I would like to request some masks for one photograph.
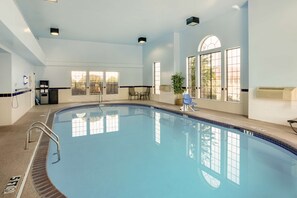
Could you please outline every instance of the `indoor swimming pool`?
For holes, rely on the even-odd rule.
[[[47,163],[47,169],[48,175],[53,184],[65,195],[70,198],[92,197],[109,198],[195,198],[199,197],[246,198],[280,198],[297,198],[297,156],[286,149],[256,136],[254,132],[216,124],[188,117],[188,116],[147,106],[135,105],[111,105],[103,106],[93,105],[73,108],[59,112],[55,116],[53,126],[54,131],[59,135],[61,147],[61,160],[57,162],[56,145],[50,141]]]

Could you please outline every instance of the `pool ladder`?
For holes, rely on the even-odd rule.
[[[38,129],[48,136],[52,141],[56,143],[57,147],[58,162],[60,159],[60,147],[59,138],[47,125],[42,122],[38,121],[37,121],[33,123],[27,131],[26,136],[25,149],[28,149],[28,145],[31,141],[31,131],[34,129]],[[37,126],[37,125],[41,125],[42,126]]]

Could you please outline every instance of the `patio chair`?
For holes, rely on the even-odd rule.
[[[145,89],[147,90],[141,93],[140,94],[140,99],[145,98],[143,99],[149,100],[150,98],[150,88],[148,87]]]
[[[297,128],[296,130],[293,126],[293,124],[296,124],[297,123],[297,119],[292,119],[294,120],[287,120],[287,121],[291,127],[293,131],[297,133]]]
[[[190,94],[184,94],[183,97],[183,111],[185,111],[189,109],[192,109],[190,110],[195,111],[194,106],[198,104],[194,102],[193,103],[191,96],[190,98]]]
[[[133,96],[135,98],[136,96],[136,99],[139,99],[139,94],[137,91],[136,93],[134,87],[129,87],[129,93],[128,91],[129,97],[128,95],[129,99],[129,100],[133,99]]]

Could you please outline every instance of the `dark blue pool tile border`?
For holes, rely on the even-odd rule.
[[[281,147],[297,156],[297,149],[292,146],[281,141],[273,138],[269,136],[256,132],[252,132],[254,133],[253,136],[254,136],[267,141]]]
[[[192,115],[185,112],[177,111],[170,109],[159,107],[151,105],[143,104],[123,103],[115,103],[111,104],[105,104],[105,106],[120,105],[126,105],[141,106],[152,107],[156,109],[165,110],[175,114],[181,115],[181,116],[185,115],[189,118],[190,118],[202,121],[207,122],[211,124],[219,125],[226,128],[235,129],[243,133],[247,133],[251,135],[252,134],[253,136],[267,141],[281,147],[282,148],[292,153],[297,156],[297,148],[294,147],[282,141],[276,139],[267,135],[254,131],[237,126],[220,122],[212,120],[211,120],[197,116]]]
[[[0,97],[11,97],[23,94],[29,92],[31,92],[31,89],[27,89],[27,90],[15,92],[16,93],[0,93]]]
[[[62,198],[66,198],[66,196],[57,189],[53,184],[49,178],[47,172],[46,162],[47,160],[49,145],[49,141],[50,139],[44,134],[43,133],[35,155],[33,163],[31,169],[31,174],[33,183],[36,190],[40,197],[49,197]],[[47,124],[48,127],[52,128],[53,119],[56,112],[52,112],[49,116],[46,124]]]
[[[202,121],[221,126],[226,128],[235,129],[243,133],[247,133],[251,135],[252,134],[253,136],[267,141],[283,148],[297,156],[297,148],[294,147],[282,141],[276,139],[267,135],[254,131],[237,126],[220,122],[204,118],[190,114],[188,114],[185,112],[169,109],[162,107],[155,106],[150,104],[146,104],[128,103],[122,102],[124,103],[112,103],[108,104],[104,103],[103,106],[125,105],[140,106],[153,107],[154,109],[158,109],[167,111],[172,113],[177,114],[182,116],[185,115],[189,118],[190,118]],[[87,104],[85,105],[75,106],[70,108],[62,109],[61,111],[70,109],[74,108],[85,107],[90,106],[88,107],[93,107],[99,104]]]

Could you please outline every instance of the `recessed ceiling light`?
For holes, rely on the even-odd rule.
[[[56,36],[60,35],[59,34],[59,29],[57,28],[50,28],[50,34]]]
[[[147,40],[146,37],[139,37],[138,39],[138,43],[142,44],[146,43]]]
[[[186,25],[193,26],[197,25],[198,23],[199,25],[199,18],[197,17],[191,16],[193,17],[191,17],[187,19],[186,20]]]

